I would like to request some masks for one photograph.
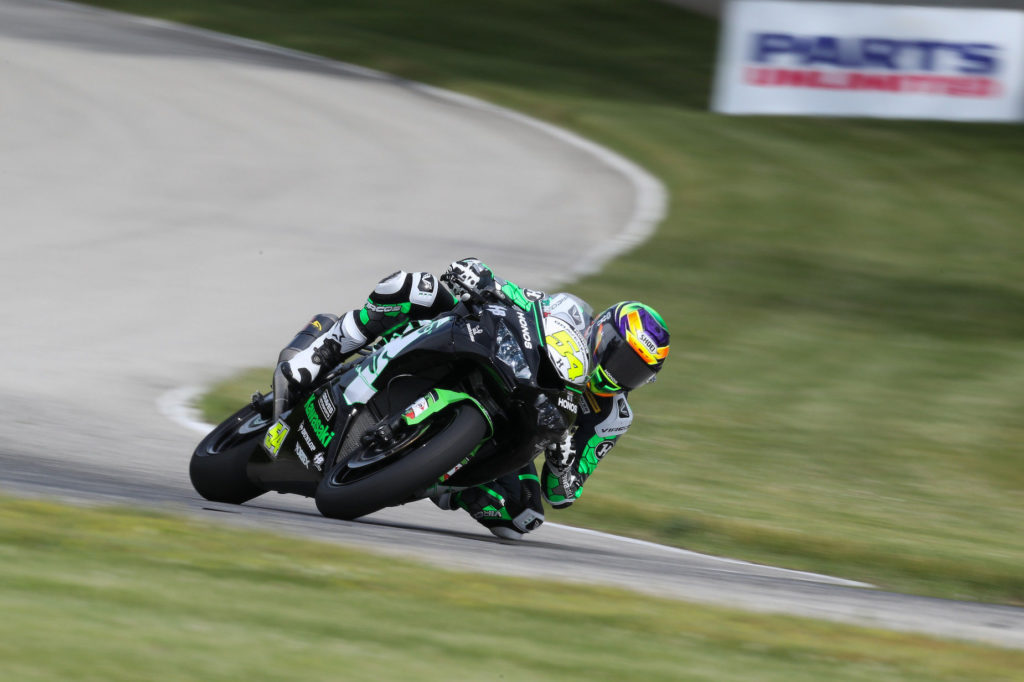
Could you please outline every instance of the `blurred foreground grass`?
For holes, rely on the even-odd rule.
[[[713,22],[655,2],[631,0],[468,0],[226,1],[102,0],[96,4],[188,22],[354,62],[473,94],[563,125],[624,153],[661,177],[671,193],[671,213],[654,239],[572,288],[600,308],[622,298],[641,298],[659,308],[673,327],[673,355],[656,385],[635,395],[637,422],[589,484],[580,503],[554,519],[746,559],[838,574],[902,590],[1024,604],[1024,282],[1024,135],[1020,126],[720,116],[706,112],[717,27]],[[339,292],[339,309],[359,303],[365,292]],[[226,403],[234,404],[267,382],[264,369],[257,383]],[[416,268],[416,263],[381,263],[382,274],[395,267]]]
[[[68,679],[105,682],[149,680],[462,680],[756,680],[760,682],[1024,680],[1024,653],[782,617],[759,616],[642,597],[620,591],[443,571],[329,545],[122,509],[82,509],[0,497],[0,679],[33,682]]]

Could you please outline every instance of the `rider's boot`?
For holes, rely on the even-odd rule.
[[[519,471],[502,477],[487,484],[457,491],[442,488],[429,497],[440,508],[446,510],[463,509],[496,536],[506,540],[517,540],[543,524],[544,517],[540,491],[535,466],[531,463]]]
[[[290,344],[280,355],[278,365],[274,373],[274,420],[290,406],[292,389],[300,390],[311,387],[322,371],[327,371],[341,363],[345,357],[366,345],[368,340],[355,324],[355,314],[351,311],[338,320],[324,333],[320,334],[307,345],[301,342]]]

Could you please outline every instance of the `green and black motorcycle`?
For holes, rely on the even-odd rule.
[[[196,491],[210,501],[240,504],[269,491],[314,497],[319,511],[328,518],[351,519],[428,496],[445,486],[463,488],[485,483],[523,466],[557,440],[574,424],[589,366],[589,352],[580,332],[560,316],[548,314],[548,300],[510,284],[500,295],[475,295],[443,315],[390,340],[369,353],[334,369],[315,389],[294,399],[292,408],[271,424],[273,394],[260,396],[219,425],[200,442],[191,459],[190,476]]]

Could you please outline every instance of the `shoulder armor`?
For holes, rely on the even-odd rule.
[[[595,433],[600,436],[606,437],[619,436],[626,432],[629,428],[633,420],[633,415],[631,409],[625,396],[620,394],[613,397],[607,417],[600,422],[595,427]]]

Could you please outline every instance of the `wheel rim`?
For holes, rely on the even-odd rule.
[[[354,451],[341,466],[335,468],[330,480],[331,485],[341,487],[364,479],[391,463],[397,458],[403,457],[413,451],[417,443],[424,440],[428,433],[432,435],[450,424],[451,419],[439,425],[435,422],[430,424],[424,424],[404,435],[399,442],[386,448],[363,447]]]

